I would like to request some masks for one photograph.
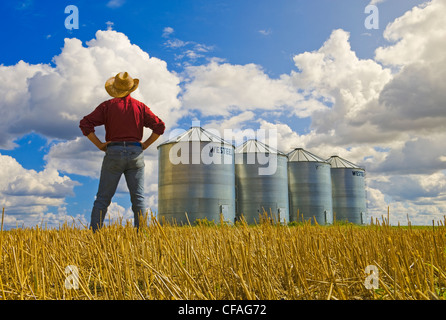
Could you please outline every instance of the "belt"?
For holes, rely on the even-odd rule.
[[[140,142],[129,142],[123,141],[121,142],[112,142],[107,145],[110,146],[136,146],[140,147],[142,146]]]

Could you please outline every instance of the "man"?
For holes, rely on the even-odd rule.
[[[85,136],[98,148],[106,153],[103,160],[98,190],[91,215],[91,227],[94,232],[101,228],[109,206],[113,197],[122,174],[124,174],[130,194],[134,216],[134,226],[138,228],[140,217],[145,212],[144,195],[144,159],[143,152],[164,133],[165,125],[145,104],[131,97],[130,94],[138,88],[139,79],[134,79],[126,72],[122,72],[106,81],[105,88],[108,93],[113,99],[101,103],[95,110],[80,121],[80,128]],[[95,134],[95,127],[105,125],[106,137],[106,142],[102,142]],[[153,130],[152,135],[145,141],[141,143],[144,126]]]

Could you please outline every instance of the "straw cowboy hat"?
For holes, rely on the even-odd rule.
[[[112,77],[105,82],[105,88],[109,95],[113,97],[124,97],[137,89],[139,84],[139,79],[134,79],[126,72],[122,72],[113,77]]]

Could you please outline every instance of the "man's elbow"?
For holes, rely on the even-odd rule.
[[[84,136],[88,136],[90,133],[95,132],[94,127],[95,126],[91,126],[85,118],[85,116],[79,123],[79,127],[82,132]]]
[[[152,129],[153,133],[154,133],[161,136],[162,135],[164,134],[165,130],[165,124],[163,123],[159,123],[161,124],[158,124]]]

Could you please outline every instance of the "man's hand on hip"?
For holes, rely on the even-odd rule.
[[[107,145],[111,142],[104,142],[106,143],[101,142],[95,134],[96,133],[92,132],[87,136],[92,143],[100,150],[105,152],[107,149]]]
[[[145,150],[158,139],[160,135],[153,133],[152,133],[150,137],[145,141],[141,143],[142,145],[143,150]]]
[[[100,150],[106,152],[107,148],[107,145],[111,142],[108,142],[102,143],[102,141],[98,147]]]

